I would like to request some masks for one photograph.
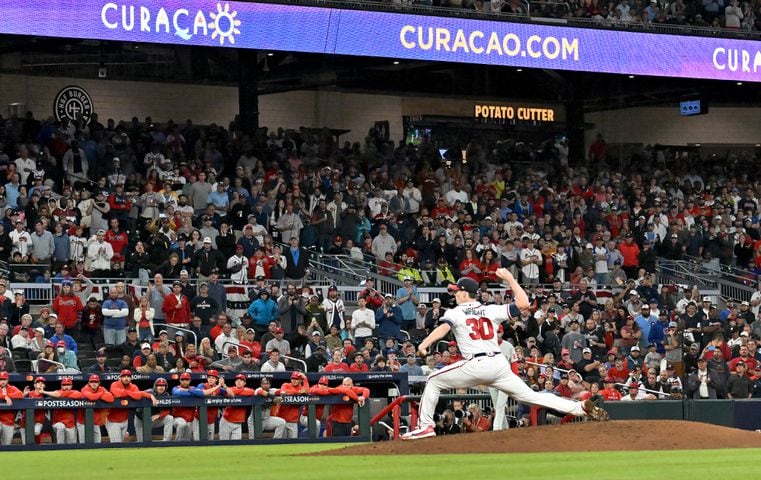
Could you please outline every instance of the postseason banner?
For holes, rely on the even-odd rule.
[[[7,34],[256,49],[379,57],[624,74],[744,81],[759,81],[761,77],[761,42],[756,41],[667,35],[455,18],[284,5],[203,0],[146,0],[124,1],[87,0],[1,0],[0,33]]]

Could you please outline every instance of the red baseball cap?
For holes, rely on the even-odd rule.
[[[40,376],[35,378],[33,383],[35,383],[35,384],[39,382],[46,383],[46,379],[43,377]]]
[[[191,379],[191,377],[190,373],[186,372],[185,372],[180,375],[180,379]]]
[[[161,385],[167,386],[168,384],[166,379],[162,378],[158,378],[155,383],[156,386]]]
[[[291,375],[290,379],[302,379],[301,373],[297,371],[294,371]]]
[[[120,376],[132,376],[132,371],[131,371],[127,369],[122,369],[120,373]]]
[[[66,347],[66,342],[62,340],[59,340],[56,345],[56,347]]]
[[[278,334],[283,334],[284,332],[282,328],[276,328],[275,332],[273,333]]]
[[[71,377],[64,377],[61,381],[61,385],[72,385],[73,383],[73,381]]]
[[[7,371],[0,371],[0,379],[7,379],[9,378],[8,373]]]
[[[238,374],[235,376],[235,380],[241,380],[246,381],[246,376],[243,374]]]
[[[93,374],[89,376],[88,382],[100,382],[100,378],[97,374]]]
[[[215,377],[219,378],[219,373],[217,370],[213,369],[207,371],[207,377]]]
[[[329,380],[327,376],[321,376],[319,379],[318,383],[320,384],[327,385],[329,384]]]

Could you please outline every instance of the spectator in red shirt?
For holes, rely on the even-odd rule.
[[[374,310],[376,310],[382,306],[384,301],[383,296],[379,291],[375,289],[374,284],[374,278],[368,277],[365,281],[365,287],[359,294],[357,298],[364,298],[367,304],[367,308]]]
[[[456,341],[453,340],[448,343],[447,350],[449,354],[449,359],[450,363],[454,363],[463,359],[458,349]]]
[[[120,222],[127,222],[130,211],[132,207],[132,202],[124,192],[124,184],[117,184],[113,193],[109,195],[108,202],[110,207],[111,215],[116,218]]]
[[[186,347],[184,358],[186,364],[192,373],[201,373],[206,371],[207,366],[212,363],[212,359],[198,353],[195,344],[189,343]]]
[[[747,367],[745,374],[749,376],[753,373],[758,362],[755,358],[751,357],[747,345],[741,345],[739,349],[739,356],[732,359],[728,362],[728,366],[731,373],[736,371],[736,367],[739,362],[743,362]]]
[[[332,352],[331,361],[324,368],[324,373],[345,372],[350,372],[349,366],[343,362],[342,351],[339,349],[337,349]]]
[[[568,374],[564,373],[560,377],[560,382],[554,389],[555,392],[562,397],[571,399],[574,393],[569,385],[569,379]]]
[[[624,359],[620,357],[617,357],[614,366],[608,371],[609,375],[615,382],[622,383],[626,383],[627,379],[629,378],[630,372],[628,368],[624,362]]]
[[[633,235],[630,233],[625,236],[625,241],[619,245],[619,250],[623,257],[622,268],[626,274],[627,278],[634,279],[638,278],[639,258],[640,248],[634,241]]]
[[[364,373],[369,371],[369,367],[364,361],[364,355],[360,352],[355,352],[354,355],[354,362],[349,366],[349,371],[353,373]]]
[[[615,380],[609,376],[604,379],[604,386],[605,388],[599,391],[599,395],[606,401],[620,401],[622,397],[620,392],[615,386]]]
[[[483,271],[481,262],[476,258],[473,250],[468,248],[465,252],[465,256],[459,266],[460,271],[462,276],[468,277],[479,283],[481,282]]]
[[[79,321],[79,315],[84,309],[82,302],[78,296],[73,293],[72,288],[72,284],[68,281],[64,281],[61,285],[61,289],[59,294],[54,300],[52,304],[52,309],[58,315],[58,320],[64,327],[67,333],[78,330],[76,328]]]
[[[191,314],[189,298],[182,294],[182,284],[178,281],[174,281],[172,288],[172,293],[165,296],[162,310],[166,317],[167,325],[174,325],[181,328],[188,328],[190,325]]]
[[[129,240],[125,231],[120,228],[119,220],[116,218],[110,218],[110,227],[105,236],[105,240],[111,245],[113,252],[113,256],[111,259],[113,269],[124,270],[125,255]]]
[[[242,339],[240,339],[240,346],[247,348],[256,362],[258,364],[262,351],[262,346],[259,342],[255,340],[255,330],[252,328],[248,328],[245,333]]]

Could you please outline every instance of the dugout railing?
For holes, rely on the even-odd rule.
[[[306,376],[312,385],[317,383],[320,377],[327,377],[331,385],[338,385],[346,377],[352,378],[354,384],[368,388],[371,394],[364,407],[360,408],[357,420],[360,431],[359,436],[349,439],[370,441],[369,420],[371,415],[385,406],[392,398],[409,393],[408,375],[404,374],[380,372],[374,373],[343,373],[307,372]],[[33,380],[38,376],[45,377],[47,384],[46,390],[54,390],[63,378],[71,378],[76,389],[86,385],[90,373],[85,372],[72,374],[45,374],[41,375],[13,373],[9,375],[9,382],[22,390],[27,386],[33,389]],[[261,441],[270,442],[295,442],[314,441],[316,437],[312,436],[315,405],[328,404],[347,403],[346,399],[323,401],[326,397],[319,397],[319,401],[314,396],[304,395],[290,398],[297,404],[304,405],[308,412],[307,437],[295,439],[267,439]],[[291,371],[270,373],[254,372],[238,372],[246,375],[248,387],[254,388],[258,387],[262,378],[268,378],[275,388],[290,381]],[[168,381],[170,388],[178,383],[179,373],[144,374],[133,373],[132,382],[142,390],[152,388],[156,379],[163,378]],[[22,411],[28,408],[35,409],[33,404],[22,403],[30,400],[15,400],[12,406],[0,405],[0,410]],[[119,372],[99,374],[103,386],[108,388],[111,383],[119,380]],[[206,373],[191,373],[192,385],[196,385],[206,380]],[[219,374],[229,386],[234,384],[235,372],[223,372]],[[216,405],[212,403],[203,405],[197,404],[188,406],[197,406],[201,417],[201,411],[213,407],[223,407],[228,405]],[[151,407],[149,400],[147,403],[130,403],[127,408],[141,409]],[[114,404],[108,405],[93,405],[89,408],[113,408]],[[191,399],[197,402],[201,400],[223,399],[227,397],[210,397],[203,399]],[[199,442],[171,442],[171,445],[194,444]],[[244,440],[243,443],[260,442],[258,438],[252,440]],[[255,416],[257,404],[245,404],[254,409]],[[167,442],[154,442],[158,445],[167,446]],[[198,438],[207,438],[201,430]],[[206,422],[199,419],[200,424],[205,428]],[[7,448],[19,449],[20,445],[15,445]],[[66,446],[57,447],[52,443],[53,448],[71,448]],[[238,441],[225,441],[224,444],[230,444]],[[139,444],[134,442],[129,444],[142,446],[144,442]],[[255,417],[254,426],[260,424]],[[21,425],[21,429],[26,429],[28,425]],[[39,407],[38,409],[48,409],[52,407]],[[171,408],[178,405],[171,405],[163,408]],[[59,400],[45,398],[46,401]],[[88,408],[85,404],[78,408]],[[263,408],[264,404],[259,403],[259,407]],[[145,440],[151,435],[144,435]],[[220,443],[216,441],[207,443]]]
[[[183,407],[194,407],[198,409],[199,439],[208,439],[208,408],[243,407],[252,409],[254,430],[253,435],[249,432],[250,439],[221,441],[217,440],[180,441],[171,442],[172,445],[203,444],[246,444],[263,442],[262,417],[263,409],[272,407],[272,400],[258,396],[236,397],[214,397],[196,398],[167,396],[158,398],[156,407],[149,399],[134,400],[130,399],[115,399],[114,402],[90,401],[82,399],[50,398],[16,400],[11,405],[5,404],[0,405],[0,410],[25,411],[24,431],[26,439],[34,439],[34,413],[38,410],[63,409],[80,410],[84,409],[84,438],[73,444],[54,444],[59,448],[76,448],[83,445],[88,447],[115,446],[124,446],[126,443],[119,442],[103,444],[94,442],[94,409],[128,409],[141,411],[142,442],[129,442],[129,446],[167,446],[170,442],[153,442],[152,437],[153,428],[151,416],[154,409],[161,409]],[[354,404],[340,395],[323,396],[304,394],[280,396],[281,404],[306,406],[308,415],[307,437],[299,439],[266,439],[266,443],[282,443],[317,440],[319,432],[315,416],[316,405]],[[341,437],[341,441],[371,441],[370,428],[369,403],[358,407],[358,417],[359,435],[350,437]],[[27,441],[22,445],[1,446],[0,449],[37,448],[49,448],[50,445],[37,445]]]

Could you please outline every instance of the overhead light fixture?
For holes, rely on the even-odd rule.
[[[516,70],[517,72],[521,72],[524,70],[521,68],[517,68]]]
[[[395,61],[394,60],[393,65],[399,65],[400,63],[399,61]]]
[[[268,51],[267,56],[271,57],[275,55],[273,54],[275,53],[269,52]]]
[[[636,77],[633,75],[629,75],[628,77],[629,79],[633,79]]]
[[[737,82],[736,85],[741,86],[744,84],[741,82]]]

